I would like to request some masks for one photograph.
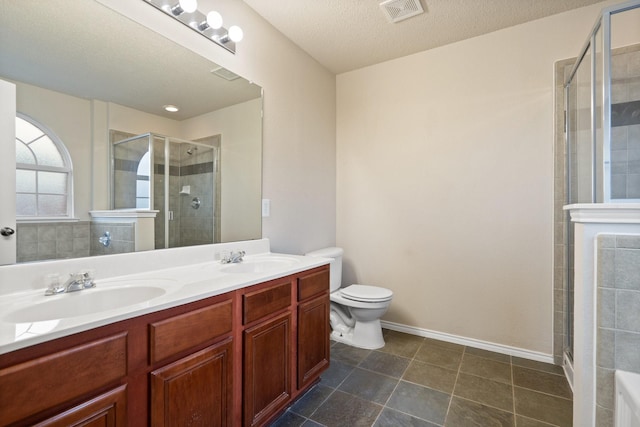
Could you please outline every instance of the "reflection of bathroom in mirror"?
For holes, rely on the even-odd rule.
[[[17,111],[40,125],[61,141],[72,159],[72,215],[68,217],[17,217],[17,262],[78,257],[141,250],[261,238],[261,173],[262,89],[217,65],[93,0],[3,0],[0,6],[0,78],[16,84]],[[151,211],[155,216],[153,227],[139,227],[133,211]],[[131,149],[137,145],[147,147],[134,156],[118,158],[116,147]],[[152,245],[137,245],[142,233],[151,234]],[[169,104],[177,105],[180,110],[171,114],[162,108]],[[126,213],[120,216],[110,213],[104,217],[94,213],[114,210]],[[105,246],[104,232],[109,232],[109,245]],[[87,26],[86,22],[98,22],[102,25]]]

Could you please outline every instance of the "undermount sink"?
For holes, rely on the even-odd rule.
[[[228,273],[267,273],[273,271],[292,267],[299,263],[298,259],[281,256],[263,256],[265,257],[245,258],[245,260],[239,263],[231,264],[222,268],[221,271]]]
[[[122,281],[123,285],[103,288],[100,287],[100,280],[97,287],[76,292],[67,293],[51,296],[43,296],[43,301],[11,312],[4,316],[4,321],[15,323],[29,323],[82,316],[138,304],[146,302],[165,294],[166,290],[158,285],[159,280],[139,280],[134,282],[128,281]],[[109,281],[110,286],[118,281]]]

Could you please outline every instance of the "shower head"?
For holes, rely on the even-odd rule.
[[[193,146],[189,148],[186,152],[188,155],[191,155],[195,152],[193,151],[197,151],[197,147]]]

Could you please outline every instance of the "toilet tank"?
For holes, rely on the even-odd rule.
[[[330,292],[333,292],[337,290],[341,287],[342,277],[342,263],[343,249],[336,247],[329,247],[310,252],[305,254],[307,256],[328,258],[331,259],[330,266]]]

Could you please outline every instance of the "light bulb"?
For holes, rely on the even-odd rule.
[[[243,32],[241,28],[237,26],[231,26],[228,31],[228,35],[231,40],[235,42],[240,42],[243,38]]]
[[[197,0],[179,0],[179,5],[182,10],[187,13],[192,13],[197,10]]]
[[[210,11],[206,16],[206,21],[209,26],[214,29],[218,29],[222,27],[223,23],[223,20],[221,14],[216,11]]]

